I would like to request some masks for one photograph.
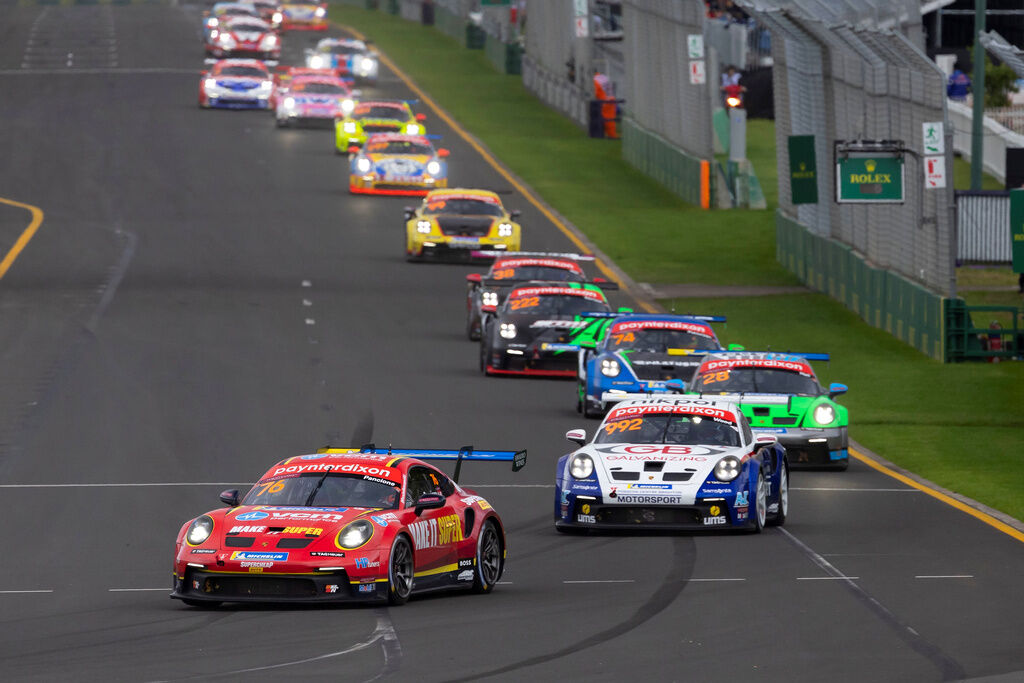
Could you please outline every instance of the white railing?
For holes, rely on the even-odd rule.
[[[1005,183],[1006,173],[1005,164],[1006,148],[1024,147],[1024,134],[1015,133],[986,115],[983,126],[983,141],[984,169],[1002,183]],[[953,100],[948,100],[948,111],[950,123],[953,129],[953,141],[954,151],[965,159],[971,161],[972,110],[970,106]]]

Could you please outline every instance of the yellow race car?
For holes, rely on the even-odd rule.
[[[362,147],[369,135],[377,133],[399,133],[409,135],[424,135],[426,131],[422,123],[427,117],[423,114],[414,114],[408,102],[401,100],[360,100],[351,112],[344,117],[335,120],[336,150],[339,154],[347,154],[353,146]]]
[[[405,207],[406,231],[406,253],[408,261],[416,261],[431,257],[470,261],[479,251],[519,251],[521,242],[521,227],[517,221],[520,214],[519,210],[507,211],[496,193],[487,190],[452,188],[434,190],[428,193],[419,208]]]

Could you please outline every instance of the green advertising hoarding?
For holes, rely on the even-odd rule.
[[[881,152],[876,154],[860,152],[839,156],[836,161],[836,172],[837,202],[882,203],[900,203],[904,201],[904,165],[901,157],[892,153]]]
[[[1024,273],[1024,189],[1010,190],[1010,232],[1012,244],[1012,257],[1013,273]]]
[[[815,140],[813,135],[795,135],[788,138],[789,163],[791,198],[793,204],[816,204],[818,200],[815,146]]]

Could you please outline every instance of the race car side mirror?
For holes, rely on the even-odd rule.
[[[516,209],[509,211],[509,214],[512,219],[516,219],[520,217],[521,213],[521,211],[517,209]]]
[[[200,76],[205,76],[210,72],[207,70],[201,70],[200,72]]]
[[[778,437],[773,434],[767,434],[759,433],[755,435],[755,443],[759,446],[771,446],[778,443]]]
[[[359,146],[354,145],[350,145],[347,150],[349,154],[358,154],[360,150]]]
[[[829,387],[829,397],[834,398],[848,391],[848,386],[840,383],[831,383]]]
[[[471,273],[466,275],[466,280],[471,283],[479,284],[481,283],[482,277],[480,273]]]
[[[685,384],[682,380],[676,379],[672,379],[665,382],[665,387],[669,392],[674,393],[685,393]]]
[[[411,219],[415,215],[415,211],[412,207],[404,207],[404,215],[406,220]]]
[[[583,429],[574,429],[568,431],[565,436],[568,441],[573,442],[581,446],[585,445],[586,439],[586,431]]]
[[[445,504],[445,498],[441,494],[435,493],[426,493],[415,501],[415,514],[419,517],[425,510],[442,508]]]
[[[417,113],[415,116],[415,120],[422,122],[426,120],[427,118],[425,114],[421,113]]]
[[[592,282],[596,284],[604,284],[608,283],[608,279],[601,277],[597,277],[593,278]]]
[[[727,346],[727,350],[732,351],[745,351],[745,346],[738,344],[732,343]]]
[[[437,153],[438,157],[443,158],[447,158],[450,154],[449,150],[445,148],[437,149]]]
[[[239,504],[239,491],[236,489],[222,491],[219,497],[222,502],[230,507],[237,507]]]

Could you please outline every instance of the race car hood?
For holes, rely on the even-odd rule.
[[[517,337],[506,342],[517,344],[533,345],[539,347],[546,343],[569,343],[575,330],[585,326],[587,322],[574,320],[574,316],[545,315],[541,317],[527,314],[506,313],[501,317],[500,322],[515,323],[517,331]]]
[[[705,352],[685,353],[690,350],[680,349],[676,352],[646,352],[642,351],[626,352],[618,352],[614,354],[621,362],[625,362],[632,370],[639,380],[660,381],[671,379],[682,379],[688,381],[692,375],[695,368],[700,364]]]
[[[288,96],[292,97],[297,105],[332,105],[337,106],[347,98],[347,95],[317,94],[288,93]]]
[[[805,396],[781,394],[745,393],[741,394],[706,395],[738,403],[748,418],[753,429],[772,431],[785,431],[786,427],[806,426],[818,427],[811,417],[814,408],[823,402],[833,406],[838,417],[837,421],[828,427],[846,426],[847,422],[847,413],[845,408],[829,400],[827,395],[817,396]]]
[[[428,155],[392,155],[370,154],[368,156],[372,163],[375,170],[379,175],[386,176],[401,177],[419,175],[423,172],[427,163],[432,159]]]
[[[263,79],[258,79],[250,77],[224,76],[218,76],[214,78],[217,86],[223,88],[238,91],[250,90],[259,86]]]
[[[491,216],[471,216],[449,215],[442,215],[434,217],[436,222],[444,234],[460,236],[483,236],[489,232],[496,218]]]

